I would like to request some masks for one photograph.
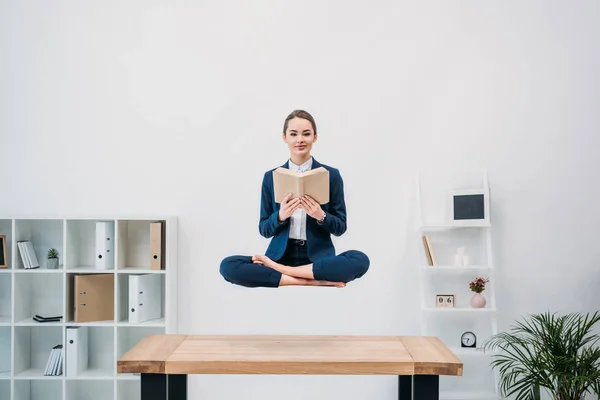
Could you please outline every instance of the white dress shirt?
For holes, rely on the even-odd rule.
[[[298,208],[290,217],[290,226],[289,239],[299,239],[306,240],[306,211],[302,209]],[[299,166],[295,164],[289,159],[288,165],[289,169],[296,172],[305,172],[310,170],[312,166],[313,158],[311,158]]]

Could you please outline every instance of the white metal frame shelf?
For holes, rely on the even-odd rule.
[[[60,217],[0,216],[0,235],[6,235],[8,268],[0,269],[0,400],[73,400],[84,397],[91,400],[140,399],[139,376],[131,374],[117,374],[117,360],[147,334],[177,332],[177,218],[169,216],[100,216],[86,217],[70,216]],[[74,323],[72,307],[73,296],[72,277],[84,274],[114,274],[114,320]],[[61,343],[66,350],[66,326],[89,326],[89,368],[78,376],[70,377],[65,375],[66,357],[63,353],[63,374],[56,376],[44,376],[44,371],[52,346]],[[162,318],[139,323],[128,323],[128,277],[132,274],[159,274],[162,278]],[[108,270],[95,268],[94,225],[95,221],[113,221],[115,226],[114,267]],[[162,220],[165,225],[164,236],[164,269],[157,270],[150,269],[149,223]],[[32,242],[40,267],[35,269],[25,269],[17,245],[18,241],[28,239]],[[46,253],[51,246],[59,250],[59,269],[46,269]],[[60,322],[38,322],[33,319],[34,314],[63,316]]]
[[[421,300],[421,335],[438,336],[464,363],[464,375],[459,378],[453,377],[441,383],[440,399],[500,399],[497,371],[491,371],[489,356],[495,353],[481,349],[463,348],[460,345],[460,332],[465,331],[474,331],[468,327],[477,326],[477,330],[488,332],[484,337],[477,335],[477,347],[490,336],[497,333],[497,311],[494,274],[496,270],[493,260],[491,223],[479,223],[471,225],[456,225],[451,223],[423,224],[423,209],[420,176],[416,177],[417,212],[416,231],[419,236],[418,249],[424,264],[418,266],[419,271]],[[439,243],[448,247],[462,240],[475,238],[477,242],[475,260],[471,260],[467,266],[456,266],[448,256],[448,252],[444,253],[442,259],[433,266],[428,265],[421,239],[422,235],[439,238]],[[479,276],[489,277],[490,281],[486,286],[484,293],[487,303],[484,308],[472,308],[469,303],[469,298],[463,293],[468,292],[468,282]],[[491,383],[490,387],[471,389],[447,389],[441,386],[447,382],[458,383],[459,387],[469,388],[474,381],[473,372],[479,373],[487,368]],[[456,305],[452,308],[439,308],[435,306],[435,294],[455,294]],[[444,287],[457,288],[447,293],[430,293],[426,287],[442,281]],[[482,188],[489,190],[487,174],[484,170],[482,177]],[[434,254],[436,249],[436,243],[432,243]],[[449,188],[448,197],[453,192]],[[442,204],[448,204],[447,198]],[[457,295],[457,291],[464,294]]]

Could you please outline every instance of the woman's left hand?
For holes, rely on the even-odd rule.
[[[318,220],[323,218],[325,213],[322,209],[319,203],[311,197],[307,195],[305,195],[300,198],[300,207],[304,209],[308,215]]]

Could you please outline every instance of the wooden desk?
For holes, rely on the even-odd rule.
[[[146,336],[120,359],[117,366],[118,373],[141,373],[141,400],[187,400],[187,375],[192,374],[298,374],[321,375],[397,375],[399,380],[398,400],[416,399],[439,400],[439,375],[462,376],[463,363],[436,337],[408,336],[309,336],[287,335],[188,335],[164,334]]]

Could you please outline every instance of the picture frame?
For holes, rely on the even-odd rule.
[[[436,297],[436,308],[454,308],[455,306],[455,295],[445,294],[437,294]]]
[[[453,225],[458,226],[486,226],[490,225],[490,199],[489,188],[476,188],[472,189],[457,189],[451,191],[449,208],[450,210],[450,220]]]
[[[7,244],[6,235],[0,235],[0,269],[4,269],[8,268],[8,261]]]

